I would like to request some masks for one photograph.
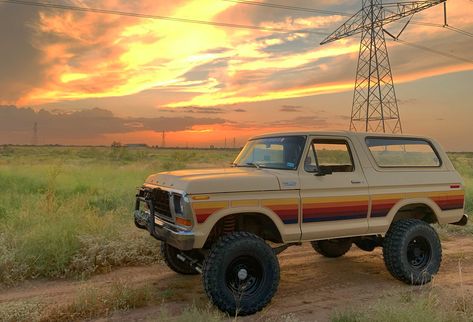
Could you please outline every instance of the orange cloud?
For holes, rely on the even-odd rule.
[[[336,65],[355,66],[359,44],[356,38],[343,40],[321,48],[317,44],[322,38],[302,33],[291,33],[285,34],[243,30],[156,20],[128,18],[106,15],[41,10],[34,45],[43,52],[43,63],[47,68],[47,81],[20,98],[17,103],[21,105],[94,98],[120,97],[134,94],[150,89],[192,94],[185,97],[178,95],[165,105],[159,100],[154,104],[172,107],[199,106],[203,107],[293,98],[347,91],[353,89],[353,75],[345,68],[335,72]],[[210,21],[229,18],[229,11],[233,15],[234,23],[251,23],[266,27],[294,29],[306,28],[316,30],[324,28],[330,31],[345,20],[340,16],[317,17],[290,17],[288,12],[282,11],[278,19],[267,19],[263,17],[256,23],[247,18],[255,8],[246,5],[242,11],[237,3],[218,0],[199,0],[158,3],[154,1],[127,2],[116,0],[102,0],[96,6],[127,11],[144,12]],[[444,60],[436,66],[431,65],[406,69],[401,73],[395,73],[395,82],[406,82],[442,74],[471,69],[468,64],[456,64],[451,61]],[[409,39],[436,39],[437,34],[434,27],[410,26],[404,35]],[[473,18],[465,14],[461,4],[455,2],[449,5],[449,16],[459,24],[468,26],[473,24]],[[438,7],[424,12],[419,18],[428,21],[437,21],[440,13]],[[201,73],[195,71],[216,63]],[[308,79],[316,68],[316,77]],[[399,44],[391,44],[390,49],[396,49]],[[280,75],[292,71],[292,76]]]

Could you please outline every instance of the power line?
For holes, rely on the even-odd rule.
[[[451,31],[455,32],[471,37],[473,37],[473,33],[467,31],[450,25],[445,25],[441,24],[424,22],[416,21],[411,21],[410,23],[412,24],[425,26],[434,27],[451,30]]]
[[[396,40],[391,40],[394,41],[399,42],[405,45],[433,53],[449,58],[457,60],[468,63],[473,64],[473,60],[461,57],[434,49],[430,48],[420,45],[411,43],[404,40],[398,39]]]
[[[143,18],[169,21],[187,23],[233,28],[239,28],[272,32],[293,33],[303,33],[321,35],[327,35],[327,33],[304,29],[302,30],[293,30],[281,28],[264,27],[251,25],[236,24],[232,23],[216,22],[193,19],[182,18],[176,17],[155,15],[120,11],[116,10],[104,9],[66,5],[32,1],[14,0],[0,0],[0,3],[16,4],[21,5],[38,7],[54,9],[67,10],[79,12],[94,13],[114,15],[130,17]]]
[[[466,36],[471,37],[473,38],[473,33],[463,30],[459,28],[454,27],[449,25],[448,25],[444,27],[452,31],[462,34]]]
[[[332,15],[345,16],[349,17],[353,15],[349,13],[335,11],[318,9],[312,8],[292,6],[285,5],[273,3],[267,3],[254,1],[238,0],[221,0],[223,1],[236,3],[248,5],[252,5],[266,7],[281,9],[312,13],[318,13],[328,15]]]

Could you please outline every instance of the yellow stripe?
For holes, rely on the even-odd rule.
[[[231,201],[231,207],[253,207],[253,206],[257,207],[259,203],[259,200],[235,200]]]
[[[228,201],[216,201],[212,202],[204,202],[192,203],[192,207],[194,210],[199,209],[209,209],[224,208],[228,207]]]
[[[264,206],[287,205],[291,205],[298,204],[299,200],[297,199],[267,199],[265,200],[261,200],[261,205]]]

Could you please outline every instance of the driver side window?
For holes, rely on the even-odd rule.
[[[354,172],[354,167],[351,152],[347,141],[338,139],[314,139],[312,142],[304,163],[304,167],[307,172],[317,172],[322,169],[327,170],[331,173],[336,172]]]

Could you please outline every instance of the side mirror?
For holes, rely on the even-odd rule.
[[[316,173],[315,172],[315,176],[322,176],[329,175],[333,173],[332,169],[325,167],[320,167]]]

